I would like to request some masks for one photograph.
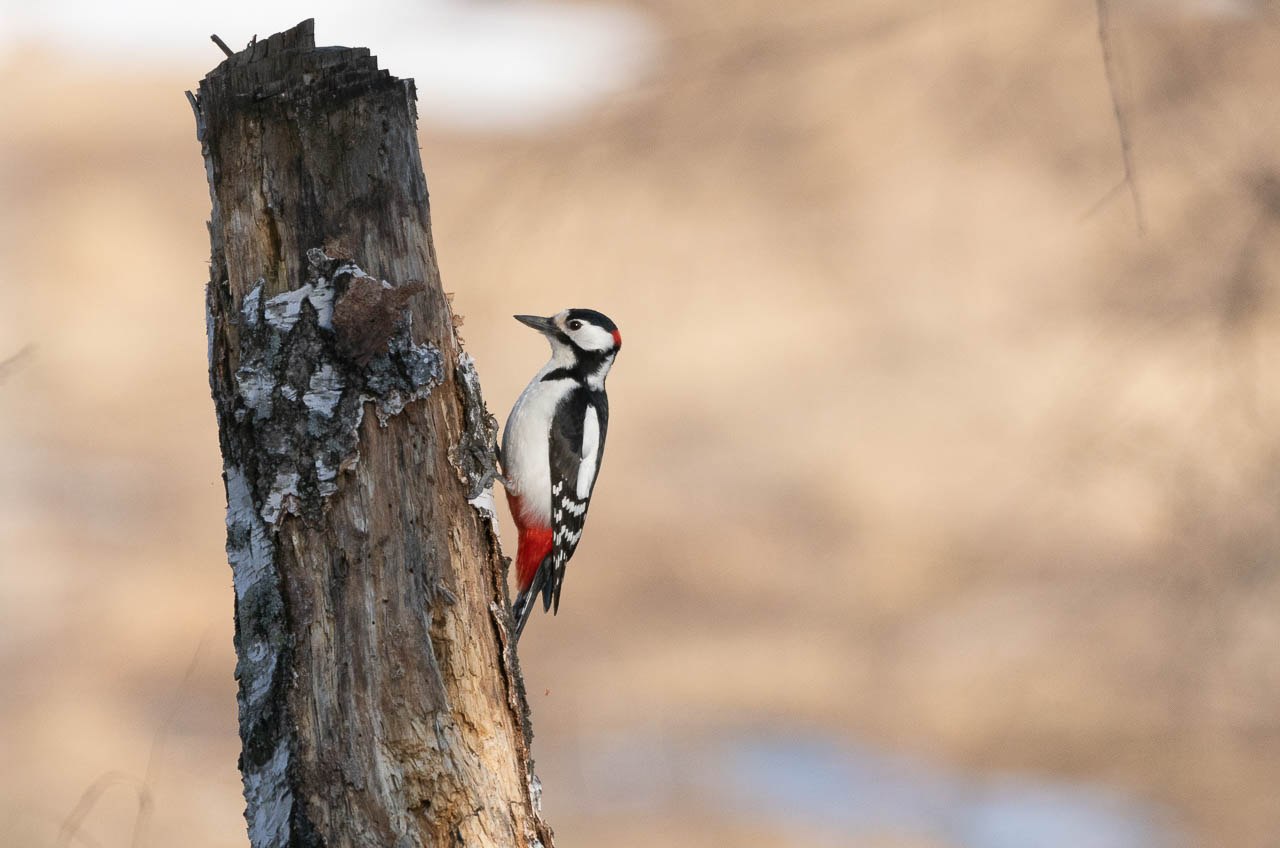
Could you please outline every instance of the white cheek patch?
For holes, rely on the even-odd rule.
[[[598,467],[600,433],[598,415],[594,405],[589,405],[587,409],[583,432],[582,453],[582,460],[579,467],[576,485],[576,494],[579,500],[585,500],[589,497]]]
[[[611,349],[614,344],[613,334],[600,327],[590,323],[584,323],[580,329],[569,333],[576,343],[585,350],[599,351]]]

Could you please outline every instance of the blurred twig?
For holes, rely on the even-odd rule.
[[[1126,187],[1126,179],[1123,178],[1118,181],[1104,194],[1079,216],[1076,223],[1082,223],[1093,217],[1096,213],[1106,206],[1115,195]]]
[[[1124,176],[1123,183],[1128,186],[1134,210],[1136,226],[1139,234],[1145,234],[1145,222],[1132,151],[1131,137],[1126,114],[1120,103],[1115,71],[1114,50],[1111,41],[1108,0],[1096,0],[1098,38],[1102,55],[1104,70],[1120,143]],[[1113,194],[1114,190],[1110,190],[1098,206]]]
[[[151,801],[149,790],[137,777],[118,771],[108,771],[94,780],[81,796],[74,808],[62,822],[55,844],[56,848],[65,848],[71,844],[72,839],[80,837],[79,831],[87,817],[105,792],[112,787],[124,785],[133,787],[137,793],[140,812],[145,808],[150,813]]]
[[[21,367],[24,361],[34,352],[35,348],[34,344],[27,344],[14,354],[4,360],[0,360],[0,385]]]
[[[135,822],[131,843],[132,848],[141,848],[145,843],[146,831],[150,821],[152,802],[151,782],[155,767],[161,755],[185,693],[204,652],[213,628],[211,623],[205,629],[189,661],[185,671],[173,694],[167,715],[153,737],[141,785],[142,793],[141,798],[145,798],[146,804],[140,802]]]
[[[79,832],[85,821],[107,790],[116,786],[133,786],[137,794],[138,806],[131,842],[132,848],[140,848],[144,843],[146,833],[154,807],[154,798],[150,786],[155,766],[162,752],[185,691],[200,661],[212,630],[211,624],[202,636],[173,695],[170,708],[163,723],[153,738],[144,775],[141,779],[125,772],[114,770],[102,774],[89,785],[72,810],[62,821],[55,847],[65,848],[75,839],[92,842]]]

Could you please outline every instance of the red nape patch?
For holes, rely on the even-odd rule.
[[[507,498],[518,530],[517,575],[517,592],[524,592],[529,588],[541,563],[551,552],[553,545],[553,528],[527,523],[523,513],[521,499],[507,491]]]
[[[614,330],[612,333],[613,339],[615,343],[615,348],[620,349],[622,343],[620,331]]]

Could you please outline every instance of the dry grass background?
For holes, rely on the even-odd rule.
[[[803,732],[874,743],[960,768],[1054,775],[1114,788],[1164,806],[1196,844],[1266,848],[1280,832],[1280,443],[1277,434],[1280,238],[1276,13],[1271,4],[1112,2],[1118,93],[1129,117],[1147,231],[1137,232],[1122,169],[1091,2],[734,2],[647,0],[664,34],[660,61],[646,81],[572,124],[535,135],[487,137],[421,128],[438,251],[492,408],[502,414],[544,354],[542,342],[508,316],[590,304],[617,319],[627,344],[612,378],[609,459],[558,618],[534,620],[522,645],[548,814],[562,845],[850,844],[838,835],[720,810],[668,787],[646,801],[596,803],[597,752],[624,739],[687,751],[728,734]],[[58,54],[27,51],[0,59],[0,356],[35,346],[0,387],[0,844],[50,846],[81,793],[105,772],[150,777],[149,845],[244,845],[236,754],[230,576],[223,553],[223,491],[206,376],[203,308],[209,195],[183,92],[192,74],[111,72]],[[78,844],[127,845],[137,804],[125,777],[94,808]]]

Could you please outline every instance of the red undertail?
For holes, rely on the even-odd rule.
[[[507,492],[508,502],[518,529],[517,578],[517,591],[522,593],[528,590],[541,563],[551,553],[553,545],[553,531],[551,527],[546,527],[527,521],[519,497]]]

